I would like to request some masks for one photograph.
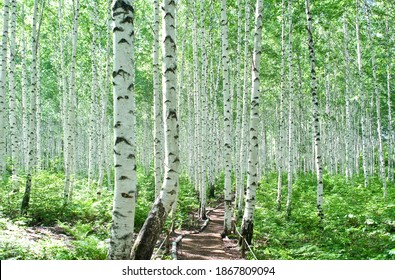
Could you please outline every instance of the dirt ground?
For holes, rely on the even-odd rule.
[[[221,233],[223,232],[224,206],[222,205],[217,208],[213,209],[209,214],[210,221],[207,227],[200,233],[187,233],[182,240],[178,249],[178,260],[232,260],[241,259],[241,254],[237,247],[237,241],[221,237]]]

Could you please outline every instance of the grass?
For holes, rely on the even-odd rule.
[[[24,190],[25,179],[22,175],[16,183],[12,184],[9,177],[0,182],[0,259],[83,259],[87,260],[106,259],[111,222],[113,190],[102,189],[99,197],[97,193],[97,186],[89,185],[86,179],[76,179],[72,202],[64,205],[62,197],[64,180],[64,174],[57,171],[40,171],[34,175],[30,206],[26,216],[21,217],[19,212]],[[139,167],[137,174],[138,196],[135,217],[135,232],[139,231],[143,224],[154,200],[154,178],[152,172],[146,172]],[[178,202],[176,214],[174,218],[175,228],[181,228],[189,219],[187,214],[197,210],[199,205],[193,188],[185,176],[181,176],[179,196],[183,198]],[[50,233],[50,235],[41,234],[40,229]]]
[[[372,259],[395,259],[395,206],[393,202],[395,197],[395,190],[394,185],[389,185],[387,199],[383,198],[382,187],[377,178],[371,178],[368,188],[363,188],[363,178],[357,177],[348,183],[343,176],[324,176],[324,208],[325,216],[322,222],[317,218],[315,205],[316,197],[316,181],[313,175],[299,175],[293,185],[293,208],[291,218],[287,220],[283,204],[282,211],[276,211],[277,177],[272,175],[263,179],[258,190],[254,229],[254,251],[259,259],[282,259],[286,260],[295,259],[302,260],[325,259],[359,260]],[[284,187],[283,200],[286,199],[287,191]]]
[[[253,250],[259,259],[309,260],[318,259],[386,259],[395,260],[395,185],[388,185],[388,197],[383,200],[382,187],[377,178],[371,178],[369,187],[363,188],[363,177],[356,177],[347,182],[343,176],[324,176],[324,208],[325,216],[322,222],[317,218],[315,205],[316,197],[316,178],[312,175],[298,175],[293,184],[293,208],[291,218],[287,219],[285,212],[286,187],[284,187],[282,211],[276,211],[277,174],[271,174],[263,178],[258,189],[254,229]],[[0,182],[0,259],[81,259],[90,260],[106,258],[111,222],[111,215],[113,194],[112,190],[103,189],[99,197],[96,185],[89,185],[86,179],[76,180],[73,201],[65,206],[62,200],[64,174],[58,171],[41,171],[34,176],[30,207],[27,216],[21,217],[19,211],[24,189],[24,176],[19,177],[14,185],[6,178]],[[191,227],[191,214],[199,209],[199,203],[192,183],[183,174],[180,178],[180,188],[178,196],[177,210],[172,218],[176,229]],[[137,233],[145,221],[154,199],[154,180],[152,172],[146,172],[138,168],[138,198],[135,220],[135,229]],[[208,202],[215,204],[222,195],[223,175],[216,181],[216,197]],[[171,222],[169,218],[164,230],[170,228]]]

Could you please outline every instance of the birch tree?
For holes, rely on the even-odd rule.
[[[235,139],[236,137],[235,146],[235,158],[236,156],[235,165],[236,189],[236,195],[235,200],[237,209],[237,202],[239,198],[243,182],[241,175],[240,168],[241,166],[239,158],[240,156],[240,145],[241,139],[242,121],[241,123],[242,115],[242,104],[243,100],[241,94],[241,57],[242,37],[241,33],[242,25],[242,14],[241,1],[239,0],[237,2],[238,17],[237,26],[237,48],[236,55],[237,53],[236,64],[236,117],[236,123],[235,121],[236,128]],[[236,218],[238,218],[238,214],[236,214]]]
[[[389,29],[388,17],[386,17],[386,37],[389,38],[389,42],[387,46],[387,59],[386,72],[387,88],[386,86],[387,92],[387,96],[388,118],[388,133],[389,137],[388,158],[388,180],[393,182],[394,178],[394,171],[395,159],[394,161],[395,153],[394,147],[395,143],[395,138],[393,134],[393,121],[392,117],[391,98],[391,58],[392,60],[390,48],[391,39]]]
[[[177,118],[177,91],[176,93],[177,84],[176,80],[177,74],[176,39],[175,34],[175,1],[171,0],[163,0],[162,25],[162,60],[163,62],[162,69],[163,114],[164,122],[165,146],[164,171],[164,179],[160,193],[151,209],[145,222],[137,237],[132,249],[131,259],[150,259],[153,252],[154,247],[159,235],[162,230],[167,216],[175,201],[178,189],[179,151],[178,133],[179,129]]]
[[[101,146],[99,158],[99,165],[98,192],[100,192],[103,184],[104,174],[107,169],[107,188],[110,189],[110,182],[109,175],[110,177],[109,166],[110,166],[108,158],[108,145],[110,141],[106,134],[109,134],[107,115],[108,98],[108,94],[111,89],[110,81],[111,63],[111,55],[112,51],[111,46],[112,40],[111,23],[112,19],[111,14],[111,10],[112,0],[107,0],[107,36],[106,49],[105,72],[105,77],[104,84],[102,93],[100,121],[100,139],[99,141]]]
[[[364,186],[367,187],[368,183],[368,165],[367,160],[368,162],[367,155],[367,137],[366,112],[365,95],[363,83],[362,59],[361,55],[361,47],[359,27],[359,0],[356,0],[356,14],[355,25],[356,29],[357,51],[358,77],[358,84],[357,89],[360,97],[361,109],[361,118],[362,140],[362,159],[364,179]]]
[[[77,152],[76,145],[76,124],[75,126],[76,118],[76,95],[75,91],[76,87],[75,81],[76,83],[76,64],[77,54],[78,32],[79,18],[80,8],[80,4],[79,0],[73,0],[73,17],[72,40],[71,65],[69,87],[69,96],[68,117],[68,121],[67,128],[68,126],[67,141],[67,149],[69,154],[68,163],[70,170],[70,180],[69,189],[65,191],[65,201],[71,201],[74,184],[74,179],[76,171],[76,163],[77,159],[76,156]]]
[[[278,146],[278,158],[277,163],[278,175],[277,198],[277,210],[281,210],[282,190],[282,180],[283,158],[283,151],[284,135],[283,131],[284,121],[284,103],[285,81],[285,4],[284,0],[282,0],[282,18],[281,53],[281,78],[280,91],[281,89],[280,98],[280,121],[278,133],[279,133]]]
[[[31,94],[30,97],[30,101],[29,128],[29,148],[28,157],[27,176],[24,196],[23,196],[21,208],[21,214],[26,214],[29,207],[30,200],[30,196],[32,184],[32,172],[34,171],[35,147],[36,147],[35,143],[36,137],[35,138],[36,130],[36,107],[37,73],[37,48],[38,50],[37,24],[38,0],[34,1],[32,28],[31,46],[32,52],[31,74],[30,89]]]
[[[307,23],[308,42],[309,56],[310,65],[311,87],[312,96],[313,114],[312,118],[313,126],[314,147],[315,153],[315,163],[317,179],[317,214],[322,220],[324,215],[323,208],[323,192],[322,165],[321,154],[320,131],[319,106],[317,92],[317,81],[315,61],[315,53],[313,36],[312,25],[312,17],[310,13],[310,7],[309,0],[305,0],[305,7]]]
[[[227,235],[231,232],[232,224],[232,207],[231,184],[231,175],[232,167],[231,156],[232,152],[231,141],[231,97],[229,87],[229,68],[228,31],[228,25],[226,8],[227,6],[226,0],[222,0],[221,11],[221,30],[222,58],[223,87],[224,109],[224,150],[225,170],[224,193],[225,208],[224,219],[224,226],[223,235]]]
[[[92,14],[93,22],[93,28],[92,32],[93,36],[92,43],[92,52],[91,56],[92,62],[92,80],[91,84],[90,111],[89,137],[88,170],[88,184],[92,184],[94,182],[93,177],[94,179],[95,154],[97,151],[96,142],[97,144],[96,133],[99,129],[96,125],[98,114],[97,115],[98,108],[97,104],[99,103],[97,94],[98,84],[98,74],[97,47],[97,39],[98,35],[97,28],[97,22],[98,13],[97,9],[96,0],[94,0],[92,4],[92,8],[93,10]]]
[[[289,116],[288,123],[288,165],[287,169],[288,177],[288,191],[286,207],[287,216],[290,217],[291,213],[292,205],[291,207],[292,201],[292,193],[293,171],[293,148],[294,144],[293,137],[293,105],[294,99],[293,101],[294,96],[293,89],[293,63],[292,59],[293,54],[292,49],[292,27],[293,29],[292,22],[292,0],[289,0],[288,5],[289,27],[289,32],[288,55],[288,64],[289,70],[288,75],[289,75],[288,79],[289,85],[289,103],[288,118]]]
[[[159,73],[160,69],[159,64],[159,25],[160,21],[159,14],[159,0],[154,0],[154,29],[153,58],[153,80],[154,110],[153,108],[154,116],[154,166],[155,188],[155,197],[159,196],[160,189],[162,153],[161,153],[163,145],[161,141],[162,117],[160,106],[161,102],[160,91],[160,84]]]
[[[10,34],[10,57],[9,80],[9,117],[10,129],[11,143],[12,177],[14,181],[16,176],[17,154],[18,145],[19,141],[17,127],[16,97],[15,71],[15,62],[16,48],[15,44],[16,30],[16,0],[11,0],[11,11]]]
[[[113,30],[113,91],[114,113],[114,181],[115,185],[112,218],[112,225],[110,242],[108,254],[108,258],[114,260],[125,259],[129,259],[131,250],[134,230],[134,221],[136,201],[136,162],[135,115],[134,92],[134,13],[133,2],[129,0],[115,0],[112,4]]]
[[[245,6],[245,23],[244,46],[244,65],[243,86],[243,90],[242,105],[243,109],[242,114],[241,126],[240,149],[239,161],[240,167],[240,173],[239,177],[241,181],[239,190],[237,188],[237,201],[238,215],[241,216],[243,207],[244,195],[244,185],[245,171],[247,148],[247,141],[246,141],[248,130],[247,132],[248,124],[248,88],[248,55],[249,43],[248,41],[250,29],[249,23],[250,9],[248,1],[246,1]]]
[[[26,54],[27,50],[26,41],[25,31],[22,29],[22,66],[21,83],[22,87],[21,91],[22,119],[22,132],[23,154],[23,164],[24,170],[28,170],[28,156],[29,148],[28,143],[29,145],[28,138],[28,114],[29,116],[28,107],[28,86],[27,73],[28,71]],[[23,16],[22,24],[25,25],[24,18],[25,18],[24,5],[22,8],[22,18]]]
[[[199,138],[200,124],[199,105],[201,84],[199,72],[199,68],[198,49],[199,45],[198,40],[197,5],[196,6],[197,1],[193,1],[192,5],[193,23],[192,28],[193,50],[194,82],[193,88],[194,98],[194,122],[193,126],[194,130],[193,144],[193,148],[194,158],[196,159],[193,170],[194,170],[193,178],[196,192],[200,194],[199,192],[200,188],[200,183],[199,179],[201,163],[199,159],[200,159],[200,136]]]
[[[379,176],[381,181],[383,185],[383,194],[385,198],[387,195],[387,188],[385,170],[384,156],[383,147],[382,133],[381,116],[380,93],[377,82],[377,76],[375,51],[372,40],[372,34],[369,10],[370,9],[367,5],[366,10],[366,14],[368,26],[368,40],[371,52],[371,59],[373,78],[373,82],[374,96],[376,101],[375,106],[376,104],[377,131],[378,140],[379,148]]]
[[[204,220],[207,219],[206,214],[206,198],[207,186],[206,188],[207,152],[206,145],[207,137],[206,132],[207,122],[206,118],[207,114],[207,94],[206,90],[207,86],[207,70],[208,66],[206,50],[205,39],[204,12],[204,0],[200,0],[200,11],[201,33],[201,49],[202,63],[201,78],[200,103],[199,109],[200,113],[200,133],[199,131],[200,139],[200,161],[199,159],[200,165],[199,175],[200,179],[200,202],[199,217]]]
[[[1,50],[2,56],[0,78],[0,135],[3,135],[0,138],[0,174],[3,175],[6,169],[6,137],[3,136],[6,135],[6,104],[5,106],[6,98],[6,81],[7,59],[7,48],[8,32],[9,10],[9,0],[4,0],[3,23],[2,41]]]
[[[350,164],[351,166],[351,155],[350,151],[351,141],[351,130],[350,107],[350,98],[349,100],[350,92],[350,80],[349,82],[350,74],[350,59],[349,55],[348,46],[349,41],[347,24],[345,15],[343,15],[343,21],[344,43],[344,49],[345,71],[345,94],[346,126],[346,135],[345,158],[345,173],[347,180],[352,174],[351,169]]]
[[[68,121],[69,113],[69,108],[68,110],[69,102],[69,94],[67,88],[67,84],[65,62],[63,30],[63,24],[61,23],[63,18],[63,1],[61,0],[58,3],[58,14],[59,22],[58,26],[59,38],[59,49],[61,76],[59,80],[59,89],[62,94],[62,109],[63,141],[64,145],[63,149],[64,167],[65,177],[63,198],[65,202],[67,202],[70,186],[70,160],[69,145],[66,144],[68,140],[69,128],[69,119]]]
[[[258,185],[258,173],[257,175],[259,144],[258,138],[259,118],[259,104],[261,91],[260,90],[260,72],[262,33],[262,20],[263,0],[257,0],[256,4],[255,19],[254,44],[253,56],[252,79],[252,84],[250,108],[250,118],[249,143],[250,141],[249,149],[247,171],[247,191],[245,201],[245,208],[241,228],[241,232],[244,245],[244,240],[249,244],[251,244],[253,233],[254,219],[253,221],[256,202],[256,189]]]
[[[41,114],[42,116],[41,87],[41,52],[39,48],[37,48],[37,65],[36,94],[36,113],[34,117],[36,122],[35,129],[35,163],[37,171],[41,170],[42,160],[41,154],[42,152],[41,141],[42,143],[41,132],[41,127],[42,121]],[[44,6],[42,9],[40,23],[41,25],[42,15],[43,17]],[[39,41],[39,34],[38,32],[37,41]],[[40,42],[37,42],[37,46],[38,44]]]

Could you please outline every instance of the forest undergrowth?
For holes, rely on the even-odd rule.
[[[283,202],[283,211],[277,211],[276,207],[277,181],[277,174],[271,174],[263,179],[258,190],[254,230],[255,238],[254,251],[258,259],[309,260],[321,259],[330,260],[358,260],[373,259],[378,260],[395,259],[395,190],[394,185],[388,185],[388,196],[384,200],[382,186],[377,177],[370,178],[370,185],[365,189],[363,175],[356,176],[347,182],[345,176],[325,174],[324,179],[324,218],[321,223],[316,213],[316,180],[314,175],[305,175],[299,174],[293,185],[293,202],[291,218],[287,218],[285,211],[285,198]],[[286,199],[287,190],[285,189],[283,195]]]
[[[270,174],[262,179],[258,190],[257,205],[255,217],[253,250],[259,259],[395,259],[395,186],[389,185],[387,199],[383,199],[381,184],[376,178],[371,178],[369,188],[363,188],[363,177],[356,177],[347,182],[344,176],[324,175],[325,197],[325,217],[321,224],[315,211],[316,184],[314,175],[299,174],[293,185],[293,204],[291,217],[287,218],[284,211],[276,211],[277,174]],[[33,189],[30,207],[26,216],[21,217],[19,209],[23,194],[24,179],[23,175],[12,184],[10,177],[6,177],[0,184],[0,259],[52,259],[56,260],[78,259],[95,260],[106,259],[111,221],[113,190],[104,188],[98,193],[96,184],[88,185],[87,179],[76,179],[72,202],[65,205],[62,198],[64,175],[61,171],[38,171],[33,179]],[[199,205],[193,185],[185,177],[181,175],[178,204],[174,220],[177,229],[192,227],[190,215],[198,210]],[[140,169],[138,173],[138,197],[135,221],[136,233],[141,228],[150,209],[149,207],[154,199],[154,178],[152,172],[147,173]],[[218,178],[216,189],[216,197],[212,199],[211,204],[215,204],[222,195],[223,178]],[[171,221],[167,222],[166,228],[170,227]],[[286,189],[282,196],[286,198]]]

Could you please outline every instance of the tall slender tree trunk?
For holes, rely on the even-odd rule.
[[[389,137],[388,152],[388,181],[394,181],[395,153],[394,147],[395,143],[395,137],[393,134],[393,122],[392,118],[391,95],[391,58],[392,60],[390,47],[391,37],[389,32],[388,15],[386,18],[386,36],[389,41],[387,48],[387,65],[386,69],[387,75],[387,96],[388,118],[388,133]]]
[[[227,235],[231,232],[232,224],[232,205],[231,184],[232,158],[231,135],[231,98],[229,86],[229,68],[228,31],[228,25],[226,7],[226,0],[222,0],[221,11],[221,24],[222,50],[223,84],[224,112],[224,151],[225,169],[224,192],[225,209],[224,212],[224,226],[223,235]]]
[[[288,118],[289,116],[288,123],[288,168],[288,190],[286,206],[287,217],[291,217],[292,203],[292,193],[293,171],[293,148],[294,144],[293,137],[293,102],[294,102],[293,98],[294,93],[293,92],[294,88],[293,87],[293,63],[292,58],[293,60],[292,41],[292,0],[289,0],[288,4],[289,24],[289,38],[288,53],[289,81],[288,79],[289,85],[289,107]]]
[[[284,133],[283,134],[284,123],[284,104],[285,82],[285,2],[286,1],[282,0],[282,24],[281,47],[281,78],[280,91],[281,89],[280,98],[280,120],[279,129],[278,152],[278,160],[277,167],[278,171],[277,202],[277,211],[281,210],[282,190],[282,181],[283,159]]]
[[[111,45],[112,40],[111,35],[111,23],[112,19],[111,14],[111,0],[107,0],[107,40],[106,53],[105,72],[104,89],[102,93],[101,121],[101,129],[100,138],[102,154],[100,157],[99,168],[98,188],[98,192],[100,192],[103,184],[105,171],[109,169],[108,154],[109,154],[108,143],[110,142],[107,136],[109,133],[107,117],[108,95],[111,89],[110,81],[111,53],[112,52]],[[111,182],[109,179],[109,173],[108,171],[107,189],[110,189]]]
[[[244,241],[251,245],[253,235],[254,215],[256,200],[256,189],[258,185],[258,173],[257,175],[259,144],[258,136],[259,120],[259,104],[261,91],[260,90],[260,72],[261,52],[262,30],[262,20],[263,0],[257,0],[256,4],[254,42],[253,58],[252,77],[252,84],[250,110],[250,121],[249,140],[250,144],[249,149],[247,171],[247,188],[245,208],[241,229],[242,239],[242,245]]]
[[[16,48],[15,44],[16,30],[16,0],[11,0],[11,9],[10,32],[10,58],[9,81],[9,115],[11,146],[11,165],[12,174],[13,182],[16,178],[17,152],[19,141],[17,127],[16,104],[16,96],[15,73],[15,58]]]
[[[90,99],[90,115],[89,132],[88,171],[88,184],[94,183],[94,177],[95,163],[97,151],[97,139],[96,135],[99,128],[96,124],[97,124],[98,114],[97,115],[99,99],[97,95],[98,85],[98,75],[97,68],[98,70],[97,50],[96,52],[97,44],[97,36],[98,38],[97,29],[97,19],[98,15],[96,3],[96,0],[94,0],[92,4],[93,6],[92,19],[93,17],[92,44],[92,50],[91,57],[92,63],[91,67],[92,71],[91,94]]]
[[[112,6],[114,55],[113,56],[113,91],[114,113],[114,181],[115,185],[112,218],[112,226],[108,258],[114,260],[129,259],[131,250],[134,230],[134,221],[137,189],[136,186],[136,148],[135,125],[134,82],[134,13],[133,2],[129,0],[114,0]]]
[[[235,139],[236,137],[235,146],[235,166],[236,188],[236,195],[235,199],[237,208],[237,202],[239,199],[243,182],[240,170],[241,166],[239,158],[240,158],[240,148],[242,124],[241,122],[242,114],[242,102],[243,102],[241,94],[241,61],[242,33],[241,35],[242,19],[241,21],[242,15],[241,0],[238,0],[237,3],[238,16],[237,31],[237,42],[236,73],[235,77],[236,81],[236,128]],[[238,219],[238,213],[236,213],[235,218]]]
[[[2,135],[0,138],[0,175],[4,175],[6,168],[6,137],[4,137],[6,134],[6,128],[7,124],[6,117],[6,81],[7,59],[7,48],[8,32],[9,10],[9,0],[4,0],[3,24],[2,43],[1,47],[2,57],[0,75],[0,135]]]
[[[357,88],[361,101],[361,117],[362,139],[362,160],[363,166],[364,182],[364,186],[367,187],[368,183],[368,172],[367,143],[368,139],[367,134],[367,129],[366,118],[367,116],[366,111],[365,96],[363,84],[362,58],[361,57],[361,45],[359,31],[359,0],[356,0],[356,23],[355,21],[356,28],[357,50],[358,77],[358,84]]]
[[[312,25],[312,18],[310,12],[310,7],[309,0],[305,0],[306,8],[307,29],[308,37],[309,58],[310,62],[311,85],[312,99],[313,111],[313,115],[312,119],[313,125],[314,150],[315,154],[315,163],[317,178],[317,213],[321,220],[324,216],[323,207],[323,189],[322,168],[320,134],[319,107],[317,92],[317,79],[316,74],[314,42],[313,38]]]
[[[76,167],[77,161],[76,134],[77,130],[76,125],[76,108],[77,110],[75,87],[76,89],[76,77],[76,57],[77,53],[78,31],[78,24],[80,8],[80,4],[79,0],[73,0],[73,19],[72,42],[71,65],[70,79],[69,86],[69,95],[68,130],[69,130],[67,142],[69,155],[70,179],[70,187],[68,191],[66,201],[71,201],[76,173],[77,165]]]
[[[35,117],[36,123],[35,132],[36,138],[35,142],[36,148],[35,159],[37,171],[41,169],[42,161],[42,146],[41,127],[42,121],[41,114],[42,116],[41,91],[41,53],[40,49],[37,49],[37,73],[36,100],[36,113]],[[39,37],[37,37],[37,42],[39,39]],[[41,17],[43,16],[41,13]]]
[[[200,202],[199,217],[204,220],[207,219],[206,214],[207,193],[206,178],[207,162],[206,158],[207,152],[206,145],[207,137],[206,132],[207,122],[206,118],[207,114],[207,71],[208,65],[206,51],[205,38],[204,13],[204,0],[200,0],[200,11],[201,33],[201,44],[202,66],[201,76],[200,105],[200,133],[199,131],[200,139],[200,177]]]
[[[350,97],[349,99],[350,93],[350,59],[348,49],[348,45],[349,41],[347,23],[346,18],[344,13],[343,17],[343,21],[344,43],[344,48],[345,70],[345,83],[346,89],[345,87],[346,115],[346,123],[345,158],[345,173],[347,179],[352,176],[351,167],[352,160],[351,159],[351,140],[352,134],[351,130],[350,107]]]
[[[248,107],[247,103],[248,103],[248,55],[249,42],[248,41],[250,28],[249,24],[250,8],[249,3],[247,0],[245,3],[245,23],[244,46],[244,66],[243,89],[243,95],[242,99],[243,105],[241,130],[240,151],[239,159],[240,169],[240,175],[241,185],[237,196],[238,200],[236,201],[238,210],[238,214],[241,218],[242,215],[244,199],[244,193],[245,171],[247,148],[247,141],[246,141],[248,130],[248,118],[247,113]]]
[[[177,86],[177,59],[175,29],[175,1],[171,0],[163,0],[163,6],[162,35],[163,33],[162,46],[163,67],[162,65],[163,109],[165,140],[164,179],[160,193],[155,202],[138,236],[132,249],[131,259],[150,259],[157,239],[163,228],[167,216],[175,201],[178,189],[179,153],[179,127],[177,119],[177,94],[176,90]]]
[[[22,78],[22,90],[21,88],[22,94],[22,127],[23,159],[23,168],[26,172],[28,169],[28,155],[29,149],[28,144],[29,146],[28,135],[28,124],[29,120],[28,118],[29,114],[28,103],[28,85],[27,74],[28,70],[27,63],[27,54],[26,56],[27,51],[25,31],[23,29],[22,32]],[[22,23],[24,26],[24,20],[25,16],[24,9],[24,5],[22,8],[22,16],[23,18]]]
[[[387,188],[385,170],[384,156],[383,145],[382,135],[381,116],[380,92],[377,83],[377,70],[375,54],[375,49],[373,45],[372,34],[370,19],[369,12],[369,7],[366,6],[366,14],[368,25],[368,36],[371,53],[371,58],[373,77],[373,81],[374,95],[376,102],[376,108],[377,128],[377,132],[379,148],[379,176],[383,186],[383,194],[385,198],[387,195]]]
[[[59,82],[60,84],[60,92],[62,92],[62,115],[63,137],[63,156],[65,177],[64,188],[64,192],[63,196],[64,202],[67,202],[70,185],[70,155],[67,142],[68,142],[69,126],[68,127],[69,121],[68,119],[69,115],[69,108],[68,110],[69,102],[69,96],[67,84],[65,63],[64,59],[63,24],[62,25],[63,17],[63,0],[59,0],[58,5],[58,13],[59,23],[58,27],[59,37],[60,57],[60,61],[61,77]]]
[[[161,107],[160,84],[159,73],[160,69],[159,64],[159,25],[160,21],[159,14],[159,0],[154,0],[154,34],[153,57],[153,80],[154,110],[153,108],[154,114],[154,166],[155,188],[155,198],[159,195],[160,191],[161,183],[161,175],[162,153],[163,145],[161,141],[161,134],[163,119],[162,121]]]
[[[35,144],[36,136],[35,138],[36,131],[35,127],[36,113],[36,101],[37,79],[37,51],[38,47],[37,40],[37,20],[38,4],[38,0],[34,0],[34,5],[33,17],[32,26],[32,37],[31,41],[32,53],[31,74],[30,93],[31,91],[30,100],[29,129],[29,148],[28,159],[27,176],[24,196],[23,196],[21,208],[21,215],[26,214],[29,207],[30,200],[30,196],[32,184],[32,173],[34,170],[35,150],[36,146]]]
[[[198,47],[199,47],[198,40],[197,8],[196,5],[197,0],[194,0],[192,4],[193,23],[192,25],[193,55],[193,65],[194,69],[193,73],[194,79],[193,89],[194,97],[194,116],[195,120],[193,124],[194,131],[193,144],[193,152],[195,160],[195,163],[193,168],[194,172],[193,176],[194,180],[195,191],[199,194],[200,185],[199,187],[200,162],[199,158],[200,152],[199,134],[200,126],[199,103],[200,95],[200,87],[199,70]]]

